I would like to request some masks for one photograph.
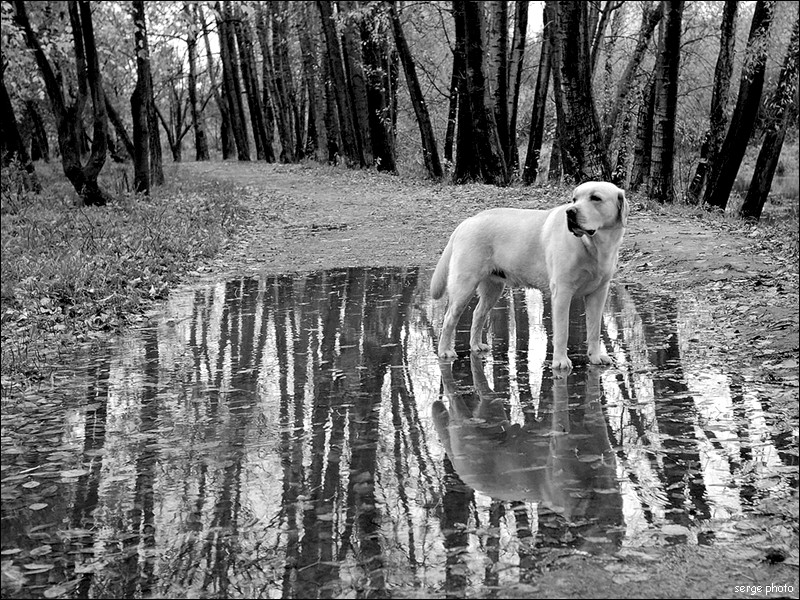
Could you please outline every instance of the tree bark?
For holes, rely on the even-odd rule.
[[[528,2],[515,2],[515,15],[511,54],[508,71],[508,86],[509,94],[508,103],[509,107],[508,126],[509,141],[508,146],[510,150],[509,168],[512,172],[519,167],[519,158],[517,146],[517,127],[520,85],[523,68],[527,32],[528,16]]]
[[[209,77],[211,84],[211,90],[220,113],[221,121],[221,135],[223,160],[232,157],[236,151],[236,148],[232,133],[232,127],[229,109],[225,98],[224,93],[220,94],[220,87],[217,82],[212,52],[208,32],[208,28],[202,8],[200,3],[194,5],[197,11],[203,35],[207,66]]]
[[[636,191],[645,183],[650,171],[651,152],[653,129],[653,114],[655,102],[656,76],[654,72],[644,89],[637,119],[637,133],[633,164],[629,186],[631,190]]]
[[[231,7],[230,0],[225,0],[220,8],[219,2],[215,2],[215,10],[219,16],[217,21],[219,34],[220,54],[223,66],[223,86],[230,114],[231,127],[239,161],[250,161],[250,148],[244,116],[240,79],[232,21]]]
[[[590,58],[590,70],[593,75],[596,71],[597,63],[599,59],[600,52],[605,34],[611,15],[622,6],[623,1],[607,0],[604,6],[600,11],[599,15],[599,19],[594,29],[588,29],[592,39]]]
[[[353,113],[357,143],[363,164],[370,167],[374,162],[374,155],[371,140],[369,124],[369,110],[366,80],[364,73],[360,39],[354,13],[355,9],[355,3],[349,0],[340,0],[339,5],[343,18],[342,38],[343,42],[342,48],[345,61],[347,80],[347,87]]]
[[[415,65],[396,9],[396,2],[390,1],[389,7],[396,45],[405,74],[406,80],[420,131],[425,166],[428,173],[432,178],[437,179],[441,178],[443,174],[432,124],[418,78]]]
[[[143,0],[135,0],[132,4],[132,15],[134,26],[134,33],[137,80],[135,88],[131,98],[131,107],[133,122],[133,144],[134,192],[146,195],[150,194],[150,123],[148,117],[148,108],[149,100],[152,96],[148,45],[144,4]]]
[[[41,114],[40,114],[35,101],[28,99],[25,103],[26,111],[25,109],[26,117],[30,124],[31,132],[31,148],[30,157],[32,161],[43,160],[46,162],[50,162],[50,152],[47,134]]]
[[[759,219],[767,200],[780,155],[787,128],[792,117],[796,115],[796,106],[793,106],[797,91],[798,69],[798,29],[800,25],[800,17],[795,22],[777,86],[767,107],[766,127],[767,131],[757,159],[752,180],[740,212],[741,217]]]
[[[253,37],[249,22],[238,4],[234,7],[233,20],[233,26],[238,47],[244,85],[251,121],[251,125],[256,147],[257,160],[263,160],[267,162],[274,162],[275,158],[272,146],[268,138],[260,87],[256,73],[256,67],[255,54],[253,48]]]
[[[465,14],[465,5],[463,1],[453,0],[453,10],[455,29],[455,37],[453,75],[457,82],[458,98],[457,103],[458,111],[457,118],[456,159],[454,167],[453,180],[457,183],[480,179],[481,175],[478,151],[475,138],[471,133],[473,121],[472,110],[469,95],[469,84],[467,78],[467,44]]]
[[[466,66],[467,94],[472,120],[471,131],[459,131],[459,136],[468,135],[473,136],[477,154],[481,181],[495,185],[507,185],[509,181],[508,173],[500,140],[492,102],[487,93],[487,84],[483,61],[484,47],[482,8],[480,3],[474,0],[456,0],[454,4],[463,4],[464,23],[466,46]]]
[[[757,0],[747,45],[737,101],[726,136],[721,147],[718,159],[713,166],[705,193],[705,201],[711,207],[725,209],[739,168],[755,125],[761,99],[764,83],[769,34],[774,12],[775,0]]]
[[[619,116],[625,108],[628,95],[633,88],[632,83],[645,54],[656,27],[662,18],[663,14],[663,2],[658,2],[655,8],[645,8],[642,17],[642,22],[637,37],[637,42],[633,52],[621,76],[616,89],[616,95],[607,119],[604,125],[604,137],[607,148],[611,145]]]
[[[365,166],[362,153],[359,148],[345,74],[342,61],[342,54],[333,18],[331,2],[327,0],[317,0],[317,5],[320,11],[325,39],[328,52],[328,66],[330,70],[331,82],[336,99],[338,120],[342,139],[342,149],[346,158],[353,164]]]
[[[276,94],[283,117],[279,121],[285,129],[282,139],[286,138],[285,161],[293,162],[302,158],[304,150],[302,119],[299,113],[291,65],[288,52],[289,35],[288,24],[288,2],[284,1],[271,3],[273,34],[273,59]]]
[[[654,127],[650,183],[650,195],[662,203],[673,203],[675,199],[674,178],[675,130],[682,19],[684,4],[683,0],[665,1],[665,30],[664,41],[660,63],[661,72],[659,77],[654,110]]]
[[[197,20],[196,3],[184,2],[184,10],[188,27],[187,48],[189,72],[188,77],[188,93],[193,127],[195,134],[195,161],[205,161],[210,159],[204,124],[202,119],[201,112],[198,107],[197,94],[197,77],[196,73],[197,53],[197,31],[196,26]]]
[[[726,0],[722,19],[720,39],[720,47],[716,65],[711,101],[709,128],[705,135],[701,150],[701,156],[687,194],[688,201],[693,204],[698,204],[705,186],[707,175],[715,161],[724,137],[725,130],[727,123],[727,114],[728,99],[733,68],[736,37],[736,27],[738,4],[738,0]]]
[[[113,126],[119,142],[121,140],[126,152],[131,159],[133,159],[135,154],[135,148],[132,140],[125,127],[125,125],[118,111],[108,97],[108,93],[104,93],[107,113],[110,121]]]
[[[565,174],[569,175],[575,183],[591,180],[610,180],[610,166],[600,128],[592,93],[588,33],[587,29],[588,21],[587,4],[579,2],[561,1],[557,2],[556,20],[561,34],[554,39],[559,46],[559,61],[556,65],[560,89],[555,92],[562,94],[564,118],[559,124],[561,139],[561,156]]]
[[[313,33],[314,12],[308,2],[301,3],[302,17],[298,27],[303,66],[303,77],[308,97],[309,110],[308,117],[308,139],[305,151],[314,155],[317,160],[324,160],[323,154],[328,144],[328,134],[324,123],[325,107],[324,91],[320,87],[320,68],[318,62],[318,50],[316,46],[316,37]]]
[[[367,92],[370,137],[374,163],[379,171],[397,173],[395,146],[395,128],[394,107],[396,91],[396,69],[393,65],[393,58],[388,46],[388,38],[389,32],[382,14],[377,14],[378,10],[384,11],[385,5],[368,5],[361,13],[361,45]],[[389,23],[388,28],[394,27]]]
[[[533,108],[528,146],[525,165],[522,176],[523,183],[527,185],[533,184],[537,178],[544,128],[545,113],[549,83],[551,72],[553,46],[552,41],[553,29],[555,25],[554,5],[553,0],[545,1],[540,59],[534,95]]]
[[[463,61],[463,54],[454,50],[453,53],[453,63],[451,73],[451,79],[449,88],[448,119],[446,128],[444,148],[444,159],[450,163],[453,163],[453,147],[455,139],[456,126],[458,115],[458,109],[459,93],[458,89],[460,73],[464,72]]]
[[[489,23],[487,39],[488,52],[487,67],[489,89],[494,112],[494,117],[504,160],[507,168],[512,157],[510,147],[508,99],[508,4],[506,0],[492,0],[488,3],[489,13]]]

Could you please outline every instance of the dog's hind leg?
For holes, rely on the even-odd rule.
[[[495,278],[489,277],[482,280],[478,286],[477,290],[479,297],[479,302],[474,311],[471,328],[470,343],[470,349],[474,352],[485,352],[490,350],[490,346],[482,342],[483,332],[487,325],[490,312],[502,294],[505,286],[504,282]]]
[[[441,359],[452,359],[456,358],[455,345],[455,331],[461,315],[469,303],[475,291],[477,281],[462,281],[452,278],[452,280],[448,285],[448,307],[445,314],[444,321],[438,346],[438,354]]]

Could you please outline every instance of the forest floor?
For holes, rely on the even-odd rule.
[[[178,177],[188,181],[203,177],[237,187],[250,218],[222,253],[191,272],[190,277],[198,279],[265,273],[303,272],[352,266],[434,266],[452,230],[461,220],[483,209],[496,206],[544,208],[568,201],[570,191],[565,187],[499,188],[477,184],[455,186],[369,172],[304,165],[276,165],[225,163],[206,164],[188,163],[179,166]],[[775,219],[756,225],[685,207],[663,207],[633,193],[631,216],[621,255],[617,280],[634,282],[656,292],[689,293],[707,303],[716,331],[697,341],[699,351],[724,352],[740,373],[783,390],[781,411],[787,416],[796,437],[798,418],[798,238],[796,217],[789,222]],[[693,546],[622,552],[614,564],[585,558],[545,573],[536,588],[546,597],[744,597],[753,593],[735,593],[734,585],[762,585],[761,597],[777,597],[764,591],[769,584],[791,584],[794,590],[783,597],[797,597],[798,502],[796,493],[782,504],[766,507],[758,521],[748,524],[756,536],[748,547]],[[782,548],[783,564],[770,564],[773,548]],[[507,589],[504,597],[525,597],[531,590]]]

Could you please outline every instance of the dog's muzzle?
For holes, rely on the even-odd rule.
[[[566,211],[568,228],[570,232],[577,237],[580,237],[584,235],[593,236],[596,230],[585,229],[580,226],[578,222],[578,214],[577,209],[571,208]]]

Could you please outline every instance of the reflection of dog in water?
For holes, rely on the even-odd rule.
[[[552,402],[548,408],[544,395],[540,412],[550,416],[523,425],[510,423],[502,397],[490,389],[479,354],[470,355],[472,380],[477,398],[468,385],[458,384],[453,374],[453,363],[440,361],[444,390],[449,402],[449,411],[441,400],[433,404],[434,424],[454,468],[464,483],[496,500],[538,502],[570,521],[597,521],[600,529],[615,528],[621,523],[621,498],[617,484],[615,457],[611,449],[600,401],[599,369],[590,366],[586,373],[586,397],[577,405],[569,406],[570,386],[576,386],[577,371],[565,379],[552,379]]]

